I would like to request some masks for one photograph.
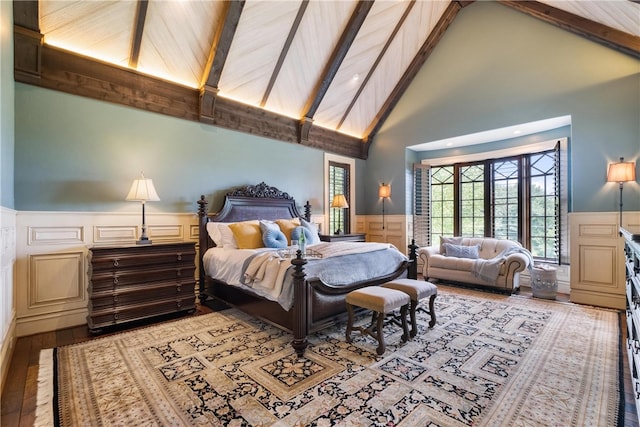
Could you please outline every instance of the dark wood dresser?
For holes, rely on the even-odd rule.
[[[162,243],[149,245],[115,246],[97,246],[90,249],[89,278],[88,295],[89,299],[87,321],[91,333],[100,333],[103,328],[160,315],[195,310],[195,242],[181,242],[179,243]]]

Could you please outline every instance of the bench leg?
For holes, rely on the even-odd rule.
[[[402,342],[407,342],[409,338],[409,334],[407,322],[407,313],[409,305],[410,304],[407,304],[402,306],[400,310],[401,316],[402,330],[403,328]],[[413,318],[414,326],[415,324],[415,315]]]
[[[435,295],[431,295],[429,302],[429,310],[431,319],[429,323],[429,327],[432,328],[435,326],[436,322],[436,317],[434,304],[437,294],[433,294]]]
[[[377,354],[382,355],[385,351],[385,345],[383,331],[383,325],[385,314],[383,313],[377,313],[377,337],[378,343]],[[406,324],[406,318],[405,320],[405,326]],[[406,315],[406,310],[405,313]]]
[[[419,301],[415,300],[416,301],[412,300],[411,303],[409,311],[410,315],[411,327],[410,337],[413,338],[417,335],[417,329],[416,310]]]
[[[352,342],[351,338],[351,334],[353,327],[354,318],[354,314],[352,305],[347,303],[346,306],[348,314],[348,321],[346,331],[346,340],[349,344],[350,343]]]

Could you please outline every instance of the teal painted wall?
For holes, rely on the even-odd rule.
[[[360,208],[375,214],[381,209],[377,194],[377,183],[392,181],[392,201],[385,206],[391,214],[411,213],[411,199],[405,196],[415,155],[404,148],[411,145],[539,120],[568,115],[572,117],[570,148],[572,205],[570,211],[618,211],[618,184],[605,182],[607,164],[623,156],[628,160],[640,161],[640,61],[493,2],[475,2],[461,11],[399,102],[374,141],[360,187]],[[637,182],[624,185],[624,210],[640,210],[640,186]]]
[[[14,209],[14,117],[13,50],[13,2],[5,1],[0,1],[0,205],[9,209]]]
[[[323,152],[298,145],[267,139],[219,128],[22,84],[16,84],[16,162],[15,177],[16,209],[21,210],[87,211],[131,211],[139,208],[124,200],[132,181],[143,170],[147,178],[152,178],[161,201],[147,204],[148,211],[195,212],[197,199],[205,193],[212,211],[219,210],[226,190],[237,186],[265,182],[291,194],[301,205],[308,199],[313,206],[312,213],[322,213],[323,169]]]

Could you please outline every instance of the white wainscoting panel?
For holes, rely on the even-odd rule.
[[[624,253],[624,240],[619,234],[619,212],[604,212],[586,213],[569,213],[571,274],[570,279],[570,300],[574,302],[619,309],[624,309],[626,305],[625,286]],[[627,227],[627,223],[639,223],[640,213],[636,212],[625,212],[623,218],[623,226]]]
[[[79,252],[29,255],[29,286],[28,305],[29,309],[56,304],[64,304],[76,308],[78,303],[81,307],[86,306],[85,291],[87,287],[87,279],[85,263],[85,252]],[[52,278],[55,278],[55,286],[52,286]]]
[[[16,212],[10,209],[0,207],[0,285],[0,390],[3,390],[6,377],[15,345],[16,337],[16,321],[15,298],[14,271],[14,266],[16,259]]]

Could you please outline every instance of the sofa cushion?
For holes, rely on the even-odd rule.
[[[440,248],[439,250],[440,254],[445,254],[445,249],[444,244],[448,243],[450,244],[459,245],[463,244],[463,237],[446,237],[440,236]]]
[[[445,243],[443,244],[445,250],[444,255],[450,257],[455,257],[464,258],[475,259],[479,258],[479,253],[480,245],[472,245],[468,246],[464,245],[456,245],[449,243]]]

